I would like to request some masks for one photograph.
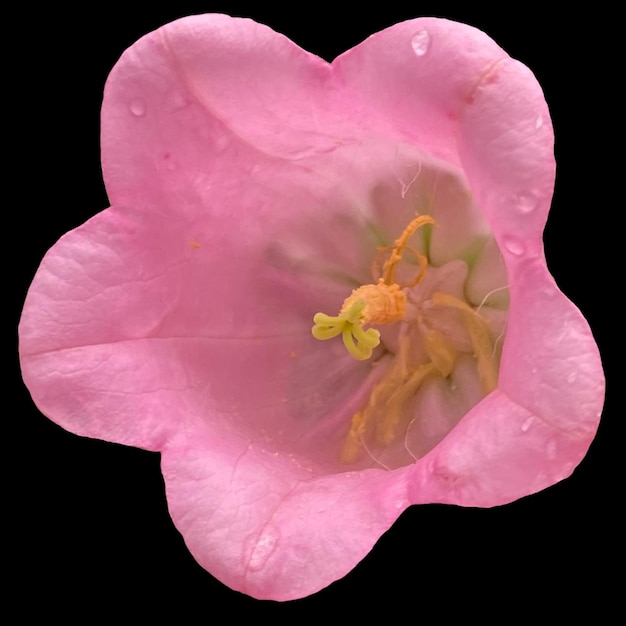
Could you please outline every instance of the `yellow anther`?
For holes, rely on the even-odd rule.
[[[350,429],[340,452],[340,462],[344,464],[351,464],[357,461],[361,453],[362,447],[362,441],[366,428],[366,415],[362,412],[358,412],[353,417],[351,422]]]
[[[439,331],[432,329],[428,329],[423,332],[424,345],[429,358],[437,369],[441,376],[445,378],[451,374],[459,354],[450,341]]]
[[[432,299],[434,303],[459,310],[463,316],[477,362],[477,371],[484,394],[488,394],[497,387],[498,367],[493,355],[493,346],[486,322],[466,303],[451,295],[442,293],[434,293]]]
[[[406,412],[405,407],[407,402],[418,390],[424,381],[429,375],[437,373],[437,369],[433,363],[427,363],[420,366],[413,372],[409,378],[399,385],[391,396],[386,406],[381,408],[376,426],[376,437],[378,442],[384,446],[390,445],[396,437],[397,428]]]

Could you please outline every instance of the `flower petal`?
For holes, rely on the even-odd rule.
[[[512,400],[503,392],[496,390],[471,410],[436,448],[416,465],[409,494],[413,503],[441,502],[469,506],[489,507],[504,504],[546,488],[569,476],[585,454],[591,437],[569,431],[565,432]]]
[[[551,200],[555,174],[552,125],[542,91],[530,70],[517,61],[506,60],[493,67],[475,91],[461,118],[459,149],[470,185],[494,232],[506,264],[511,300],[506,340],[501,363],[500,386],[512,399],[563,431],[583,438],[588,446],[597,428],[604,395],[604,378],[597,348],[588,325],[576,307],[559,292],[546,268],[541,237]]]
[[[370,126],[387,134],[393,133],[452,164],[459,165],[456,143],[458,120],[485,74],[501,60],[507,58],[507,54],[484,33],[467,25],[437,18],[420,18],[397,24],[372,36],[358,46],[338,57],[333,64],[337,79],[347,88],[342,98],[360,101]]]
[[[589,445],[598,425],[604,397],[604,377],[598,350],[586,321],[580,312],[557,288],[544,266],[537,264],[521,264],[516,270],[511,289],[511,306],[505,343],[501,362],[500,387],[509,397],[569,436],[582,438]]]
[[[531,71],[516,60],[508,59],[493,66],[474,91],[461,117],[459,140],[459,153],[473,193],[486,216],[501,247],[514,253],[522,246],[531,254],[542,254],[541,235],[550,205],[555,181],[554,138],[549,112],[541,89]]]
[[[170,513],[185,538],[189,548],[201,564],[228,585],[258,598],[288,600],[314,593],[345,574],[361,560],[407,505],[405,479],[400,471],[390,483],[388,474],[380,471],[353,472],[316,477],[296,460],[285,455],[268,455],[263,446],[235,441],[223,432],[215,437],[197,431],[187,435],[180,433],[164,452],[162,465],[167,487]]]
[[[234,19],[224,15],[201,15],[177,20],[142,38],[125,53],[113,70],[106,85],[102,118],[102,163],[107,190],[112,203],[134,202],[135,194],[144,195],[152,185],[155,200],[164,191],[178,190],[183,204],[187,186],[203,189],[215,184],[234,184],[230,171],[237,174],[237,180],[258,174],[264,178],[263,162],[280,159],[295,161],[306,156],[332,151],[336,146],[337,115],[323,105],[325,84],[331,69],[326,62],[304,51],[286,38],[267,27],[246,19]]]
[[[214,420],[216,431],[226,422],[258,439],[262,430],[274,431],[273,440],[295,444],[320,418],[330,415],[363,385],[365,366],[354,361],[337,345],[328,349],[310,336],[310,313],[315,305],[309,290],[281,277],[291,278],[290,271],[280,271],[270,265],[266,272],[253,260],[240,255],[233,261],[234,273],[230,275],[219,246],[203,245],[190,238],[189,224],[156,214],[147,219],[144,212],[112,207],[62,238],[46,255],[29,291],[20,325],[20,351],[24,379],[41,411],[75,433],[158,450],[181,424]],[[310,443],[309,456],[320,461],[331,451],[320,436],[317,448]],[[283,307],[285,288],[291,305]],[[201,288],[208,280],[212,289]],[[327,365],[329,354],[336,357]]]

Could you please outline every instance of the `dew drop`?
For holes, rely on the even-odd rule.
[[[573,371],[569,373],[567,377],[567,382],[571,384],[575,382],[577,378],[577,373]]]
[[[250,558],[249,565],[249,569],[253,571],[261,569],[265,564],[275,549],[280,536],[280,534],[277,528],[273,526],[268,526],[261,535],[258,540]]]
[[[172,159],[170,153],[164,153],[162,159],[166,170],[170,171],[174,171],[176,168],[175,164]]]
[[[521,214],[528,214],[534,211],[536,207],[536,199],[531,195],[521,194],[517,197],[516,204],[517,208]]]
[[[511,237],[504,238],[504,247],[512,254],[517,256],[521,256],[525,251],[523,244],[518,240]]]
[[[216,152],[220,153],[227,149],[231,143],[230,137],[224,135],[220,135],[214,139],[214,145]]]
[[[421,30],[414,34],[411,40],[411,45],[414,52],[416,56],[421,57],[425,55],[429,49],[431,36],[427,30]]]
[[[135,99],[130,102],[130,112],[135,116],[139,117],[144,116],[146,112],[146,108],[144,103],[141,100]]]
[[[543,126],[544,122],[543,118],[544,117],[540,116],[536,119],[535,124],[535,129],[538,130]]]
[[[556,458],[557,454],[557,445],[555,441],[553,440],[548,443],[546,451],[547,455],[547,456],[550,460],[554,460]]]
[[[523,432],[527,432],[532,424],[534,420],[534,416],[530,416],[522,423],[521,427],[521,431]]]

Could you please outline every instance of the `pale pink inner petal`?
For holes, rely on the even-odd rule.
[[[477,256],[473,261],[465,288],[467,299],[475,306],[486,305],[503,309],[507,309],[509,304],[508,281],[505,265],[499,248],[494,238],[489,236],[484,243]]]
[[[474,406],[482,399],[483,395],[472,358],[467,355],[461,355],[449,379],[436,379],[421,389],[412,407],[412,418],[406,433],[405,444],[407,451],[416,458],[422,457],[437,445],[468,412]]]

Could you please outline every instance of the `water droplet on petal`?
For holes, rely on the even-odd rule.
[[[504,240],[504,247],[512,254],[517,256],[521,256],[525,251],[524,245],[518,240],[514,238],[510,237],[506,237]]]
[[[214,144],[216,152],[220,153],[227,149],[231,143],[231,139],[229,136],[221,135],[214,139]]]
[[[430,35],[428,31],[424,30],[421,30],[414,34],[411,40],[411,45],[414,52],[418,57],[424,56],[427,52],[429,48],[430,44]]]
[[[516,200],[516,206],[520,213],[524,214],[528,214],[532,212],[536,207],[536,200],[534,196],[527,194],[520,194]]]
[[[162,159],[163,157],[163,162],[165,166],[165,167],[168,171],[172,171],[176,169],[175,163],[173,161],[170,153],[164,153]]]
[[[273,526],[267,526],[259,538],[253,550],[249,563],[249,569],[253,571],[261,569],[265,564],[275,549],[280,536],[280,534],[277,528]]]
[[[571,384],[575,382],[577,378],[577,373],[573,371],[569,373],[567,377],[567,382]]]
[[[545,287],[541,289],[541,294],[546,297],[551,298],[553,298],[557,293],[555,289],[550,287]]]
[[[534,420],[534,416],[530,416],[522,423],[521,427],[521,431],[523,432],[527,432],[532,424]]]
[[[541,128],[543,126],[544,122],[543,118],[544,117],[540,116],[536,119],[535,124],[535,129],[537,130]]]
[[[135,99],[130,102],[130,112],[134,115],[138,117],[144,116],[146,112],[146,108],[144,103],[141,100]]]
[[[550,460],[554,460],[556,458],[557,454],[557,446],[556,442],[553,440],[548,443],[546,452],[547,456]]]

